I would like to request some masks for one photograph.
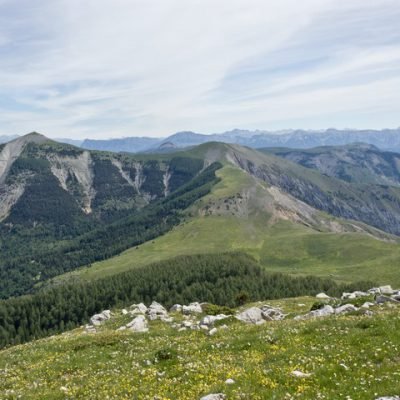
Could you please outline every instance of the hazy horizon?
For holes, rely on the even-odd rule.
[[[176,132],[188,130],[206,134],[228,131],[236,125],[248,130],[327,129],[372,129],[395,128],[399,126],[400,88],[400,3],[395,0],[351,0],[347,2],[328,0],[281,1],[243,0],[200,1],[156,0],[152,2],[117,0],[112,3],[105,0],[83,3],[76,0],[42,0],[40,4],[26,0],[0,0],[0,95],[0,135],[18,135],[35,130],[53,138],[98,139],[129,137],[166,137]]]

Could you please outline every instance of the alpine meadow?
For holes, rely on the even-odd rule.
[[[330,0],[232,1],[165,0],[97,2],[0,0],[0,383],[0,400],[94,400],[400,400],[400,90],[400,7],[396,0],[334,2]]]

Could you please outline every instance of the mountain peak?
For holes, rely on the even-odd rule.
[[[23,138],[35,141],[35,140],[39,139],[43,140],[41,139],[51,140],[42,134],[35,131],[33,131],[27,134],[22,136],[21,138]]]

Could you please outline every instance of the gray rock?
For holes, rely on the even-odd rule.
[[[299,378],[304,378],[309,377],[313,374],[309,373],[305,373],[301,371],[297,370],[295,370],[291,372],[291,375]]]
[[[147,310],[146,313],[150,321],[158,319],[164,320],[168,318],[168,313],[166,309],[160,304],[154,301],[152,303]]]
[[[85,328],[85,333],[96,333],[96,328],[92,325],[86,325]]]
[[[110,310],[104,310],[104,311],[98,314],[93,315],[90,319],[91,324],[95,326],[99,326],[100,325],[111,318],[111,314]]]
[[[217,328],[213,327],[215,328],[213,328],[207,333],[211,336],[217,333],[218,329],[217,331]]]
[[[361,308],[368,309],[376,304],[373,303],[371,302],[365,302],[361,307]]]
[[[185,304],[182,308],[182,310],[183,314],[187,315],[189,314],[198,313],[202,313],[202,308],[199,302],[193,302],[186,306]]]
[[[296,318],[293,319],[298,320],[323,317],[328,316],[334,314],[335,311],[332,306],[328,305],[323,306],[325,307],[315,310],[311,311],[308,313],[304,315],[300,315],[295,317]]]
[[[211,394],[201,397],[200,400],[224,400],[226,399],[226,395],[222,393],[219,393],[215,394]]]
[[[359,291],[354,291],[356,292],[348,293],[344,292],[342,295],[341,299],[345,300],[346,299],[353,299],[362,297],[366,297],[370,295],[370,293]]]
[[[131,331],[138,332],[147,332],[148,330],[148,324],[146,319],[143,315],[139,315],[126,325],[126,328],[130,329]]]
[[[118,331],[122,331],[127,329],[127,327],[126,326],[122,326],[117,329],[115,330]]]
[[[341,297],[342,300],[349,299],[355,299],[356,297],[355,293],[352,293],[344,292]]]
[[[400,400],[400,396],[394,395],[396,396],[386,396],[377,398],[374,400]]]
[[[182,305],[178,304],[174,304],[170,309],[170,312],[182,312]]]
[[[341,306],[336,308],[335,310],[335,314],[342,314],[350,312],[356,311],[359,309],[352,304],[345,304]]]
[[[329,298],[331,297],[326,294],[322,292],[316,295],[317,300],[318,299],[331,299]]]
[[[261,307],[262,315],[263,319],[267,321],[279,320],[283,320],[284,319],[286,315],[284,314],[283,313],[281,309],[273,307],[269,305],[264,305]]]
[[[201,325],[211,326],[217,321],[222,320],[228,318],[228,316],[224,314],[220,314],[215,316],[211,315],[208,315],[203,318],[200,322]]]
[[[132,304],[130,307],[130,314],[134,315],[137,314],[144,314],[146,313],[148,309],[147,308],[143,303],[138,303],[140,304]]]
[[[230,385],[235,383],[235,381],[233,379],[229,378],[225,381],[225,385],[226,384]]]
[[[386,295],[390,295],[394,293],[393,289],[392,289],[391,285],[383,285],[385,286],[380,286],[379,289],[381,294]]]
[[[250,307],[252,308],[247,309],[240,313],[236,315],[236,318],[241,321],[248,323],[256,324],[257,325],[265,323],[265,321],[262,315],[262,311],[260,308],[256,307]]]
[[[390,297],[382,295],[378,295],[375,300],[377,304],[382,304],[388,302],[398,303],[400,302]]]
[[[121,311],[123,315],[127,315],[128,313],[129,312],[125,309],[121,309],[123,310]]]

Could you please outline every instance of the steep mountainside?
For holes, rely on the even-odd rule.
[[[108,257],[144,240],[152,238],[171,228],[179,219],[176,215],[177,210],[188,205],[207,188],[206,184],[214,179],[214,175],[204,170],[204,161],[198,158],[178,156],[162,157],[135,157],[128,155],[87,151],[71,146],[51,141],[41,135],[34,133],[3,145],[0,151],[0,249],[0,296],[6,296],[23,292],[39,281],[88,263]]]
[[[220,143],[206,143],[190,150],[176,153],[135,155],[90,151],[50,141],[39,134],[32,134],[3,146],[0,151],[3,156],[1,193],[3,206],[0,227],[0,292],[3,297],[23,293],[57,275],[110,258],[129,248],[134,248],[149,240],[165,241],[163,247],[145,243],[136,252],[129,250],[128,261],[122,269],[131,269],[133,258],[138,266],[174,255],[213,252],[246,247],[262,261],[273,268],[283,265],[299,268],[312,258],[314,265],[332,265],[328,254],[302,258],[297,255],[281,259],[283,245],[275,240],[279,231],[283,240],[289,241],[302,237],[300,248],[304,249],[320,239],[322,248],[346,247],[354,266],[367,266],[366,253],[383,261],[382,255],[397,260],[396,235],[400,234],[400,187],[350,182],[325,175],[282,158],[240,146]],[[86,270],[115,272],[121,262],[113,260]],[[375,251],[361,254],[368,245]],[[186,229],[187,237],[178,237]],[[313,237],[322,233],[334,235]],[[170,238],[178,242],[171,246]],[[281,250],[276,255],[273,248]]]
[[[315,208],[341,218],[358,220],[390,233],[400,235],[400,188],[393,186],[386,186],[363,183],[351,183],[324,175],[317,171],[297,165],[287,160],[234,145],[231,145],[224,155],[228,160],[245,171],[269,184],[276,187]]]
[[[366,144],[351,144],[351,145],[331,147],[332,146],[320,147],[303,150],[288,149],[282,148],[274,149],[268,148],[259,150],[266,153],[274,154],[299,164],[305,167],[315,169],[328,176],[335,177],[348,182],[400,186],[400,154],[381,150],[374,146]]]
[[[153,240],[127,250],[116,257],[95,263],[88,268],[82,268],[56,279],[57,283],[78,280],[90,281],[144,266],[156,261],[167,260],[175,256],[195,254],[219,253],[223,251],[242,251],[253,256],[268,270],[300,275],[306,274],[324,277],[333,277],[336,281],[351,282],[359,280],[360,276],[380,283],[391,282],[400,286],[400,275],[398,269],[400,258],[400,250],[398,239],[363,223],[333,217],[306,204],[275,186],[271,186],[231,164],[227,163],[216,173],[220,181],[212,187],[210,193],[198,200],[186,210],[185,222],[178,225],[172,230]],[[217,148],[213,146],[201,151],[211,155]]]

